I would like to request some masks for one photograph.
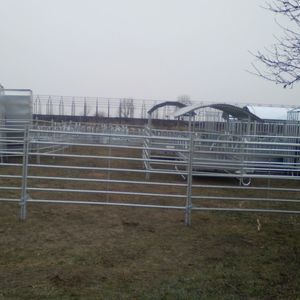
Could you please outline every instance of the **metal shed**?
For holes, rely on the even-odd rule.
[[[31,125],[32,121],[32,91],[29,89],[1,89],[0,96],[0,124],[1,128],[0,135],[1,141],[0,145],[0,150],[2,153],[4,149],[13,149],[20,146],[20,144],[12,142],[10,144],[9,140],[23,140],[23,133],[17,130],[21,130],[27,125]]]
[[[0,111],[2,111],[2,115],[0,115],[1,119],[5,121],[5,125],[12,126],[17,126],[17,124],[26,124],[31,123],[32,119],[32,91],[29,89],[3,89],[0,95]]]

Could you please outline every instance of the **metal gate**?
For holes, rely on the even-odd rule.
[[[299,186],[300,157],[299,138],[295,136],[279,136],[237,135],[167,131],[144,130],[124,133],[111,130],[101,133],[46,129],[9,129],[2,127],[0,131],[1,146],[0,151],[0,201],[20,203],[20,219],[26,219],[28,204],[39,203],[116,206],[182,210],[185,216],[185,223],[190,226],[192,213],[198,211],[220,211],[299,214],[300,191]],[[8,139],[6,133],[10,130],[18,131],[18,137],[22,132],[22,140]],[[11,149],[12,144],[20,146]]]

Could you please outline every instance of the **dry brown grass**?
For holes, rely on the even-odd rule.
[[[299,275],[300,223],[299,217],[286,215],[271,215],[199,212],[193,213],[192,227],[185,227],[183,211],[111,207],[67,205],[28,204],[28,219],[24,222],[18,221],[18,205],[0,203],[0,299],[200,299],[296,299],[300,293]],[[85,174],[81,172],[63,172],[56,169],[50,169],[46,172],[32,169],[29,174],[55,176],[87,176],[91,178],[107,178],[107,173],[89,171]],[[99,184],[88,183],[83,186],[76,183],[51,182],[38,179],[30,185],[49,187],[100,188]],[[162,199],[143,199],[127,196],[111,196],[109,200],[170,203]],[[78,160],[56,158],[54,161],[42,158],[42,162],[61,163],[73,165],[79,164]],[[195,179],[198,183],[225,184],[233,184],[231,180],[207,179]],[[105,166],[108,162],[85,159],[83,164],[91,166]],[[170,177],[162,175],[151,180],[164,180],[183,183],[179,176]],[[63,197],[59,193],[50,195],[40,192],[32,193],[32,197]],[[109,186],[109,188],[127,189],[139,191],[143,186]],[[195,192],[218,195],[231,192],[226,191],[200,190]],[[126,179],[142,179],[138,174],[125,174]],[[181,188],[175,188],[167,191],[173,193],[184,192]],[[115,178],[124,178],[124,174],[110,174]],[[155,192],[166,192],[166,188],[155,188]],[[17,180],[7,180],[4,182],[18,185]],[[65,197],[72,199],[77,195],[69,193]],[[140,153],[123,153],[122,155],[140,155]],[[104,195],[98,195],[98,200],[107,199]],[[258,180],[254,185],[261,185],[266,183]],[[122,162],[115,166],[124,167],[126,163]],[[142,166],[138,163],[130,166],[139,168]],[[296,182],[283,184],[296,186]],[[83,195],[84,199],[96,198]],[[202,205],[208,205],[208,201],[202,201]],[[16,173],[16,169],[12,168],[9,172]],[[258,230],[257,219],[259,219],[260,230]],[[72,149],[80,153],[80,149]],[[1,168],[0,172],[8,172]]]

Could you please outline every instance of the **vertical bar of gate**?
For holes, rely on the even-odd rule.
[[[106,186],[107,191],[106,198],[106,202],[109,202],[110,198],[110,196],[108,192],[110,188],[111,170],[111,158],[110,158],[112,155],[112,125],[113,124],[109,123],[109,127],[108,132],[109,132],[108,145],[109,145],[108,150],[108,157],[109,155],[108,163],[107,168],[108,166],[107,175],[107,188]]]
[[[29,130],[28,126],[26,126],[24,132],[24,137],[23,154],[22,173],[22,187],[21,191],[20,208],[20,220],[24,220],[26,219],[27,211],[27,183],[28,167],[29,137]]]
[[[192,201],[192,180],[193,173],[192,171],[193,167],[193,163],[194,143],[194,133],[192,132],[190,132],[189,149],[188,155],[189,155],[188,159],[187,172],[188,170],[187,179],[187,196],[186,200],[185,219],[185,223],[187,226],[191,226],[191,221]]]
[[[150,179],[150,173],[148,172],[151,168],[151,161],[150,163],[151,155],[151,150],[150,150],[152,139],[152,129],[151,120],[151,116],[149,113],[148,118],[148,124],[146,128],[146,133],[147,137],[146,137],[144,145],[145,147],[145,157],[146,161],[145,166],[146,164],[146,171],[145,178],[148,182]]]

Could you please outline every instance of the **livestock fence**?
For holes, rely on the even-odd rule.
[[[41,116],[43,115],[52,116],[74,116],[106,118],[130,118],[147,119],[148,117],[147,112],[153,107],[158,104],[166,101],[167,100],[159,99],[154,100],[148,99],[124,98],[89,97],[50,95],[33,95],[33,100],[32,104],[33,114]],[[222,112],[208,107],[203,107],[202,109],[196,111],[195,120],[200,121],[211,121],[215,122],[219,121],[223,121]],[[152,117],[154,119],[163,119],[165,120],[174,119],[174,113],[179,108],[170,106],[164,106],[159,109],[154,111]],[[248,105],[272,107],[284,107],[290,109],[296,109],[296,105],[280,105],[249,103],[243,103],[231,103],[234,105],[241,107]],[[217,102],[196,100],[194,101],[189,101],[187,105],[196,104],[205,106]],[[298,116],[297,111],[294,111],[294,117]]]
[[[162,209],[179,210],[183,212],[186,225],[190,225],[193,212],[205,211],[300,214],[299,200],[300,192],[299,184],[300,176],[300,136],[278,135],[274,136],[197,132],[162,130],[155,130],[147,127],[133,130],[117,130],[113,126],[101,132],[90,131],[85,133],[76,127],[68,128],[65,124],[62,128],[50,126],[14,128],[0,127],[0,202],[16,203],[20,205],[20,219],[25,220],[27,216],[27,206],[34,204],[81,205],[94,205]]]

